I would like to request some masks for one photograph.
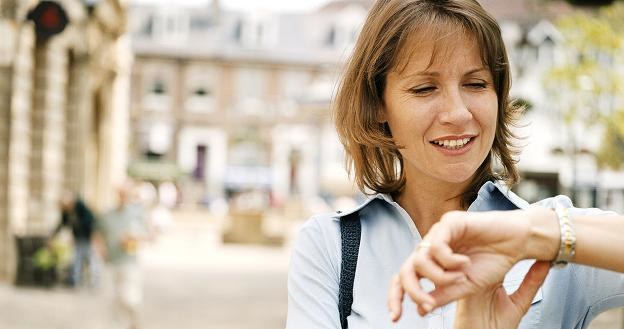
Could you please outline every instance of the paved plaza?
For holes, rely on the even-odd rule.
[[[175,225],[155,242],[143,250],[143,260],[145,297],[142,316],[143,328],[156,329],[193,328],[212,329],[264,329],[283,328],[285,323],[287,293],[286,284],[288,256],[288,248],[222,244],[219,234],[220,229],[218,224],[204,218],[177,219]],[[20,288],[0,283],[0,328],[23,329],[106,329],[109,322],[110,288],[106,271],[101,287],[95,290],[84,288],[74,290],[58,286],[52,289]]]
[[[177,218],[174,226],[145,250],[143,255],[145,294],[145,299],[142,316],[144,329],[273,329],[284,328],[287,303],[286,281],[289,252],[288,243],[285,248],[221,244],[220,227],[216,222],[199,217]],[[108,329],[110,292],[106,279],[98,290],[83,289],[73,290],[61,287],[50,289],[20,288],[0,283],[0,328],[25,329]],[[623,329],[622,310],[614,310],[596,319],[590,329]]]

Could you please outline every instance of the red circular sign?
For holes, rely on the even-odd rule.
[[[62,32],[69,23],[67,15],[64,9],[57,3],[53,1],[41,1],[34,9],[30,11],[27,17],[28,19],[33,21],[35,25],[35,29],[38,37],[42,39],[46,39]]]

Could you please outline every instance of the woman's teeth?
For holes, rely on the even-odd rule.
[[[439,146],[449,149],[459,149],[466,145],[472,138],[463,138],[465,139],[449,140],[445,140],[435,141],[431,142]]]

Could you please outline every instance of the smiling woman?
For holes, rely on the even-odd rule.
[[[497,114],[497,95],[492,82],[492,74],[484,67],[475,39],[468,34],[460,30],[445,32],[443,37],[437,39],[435,43],[418,40],[409,43],[408,47],[414,49],[405,66],[400,72],[393,70],[387,75],[383,109],[380,122],[387,123],[395,144],[399,145],[399,153],[402,159],[405,176],[405,192],[397,197],[401,205],[401,198],[417,192],[410,189],[422,190],[419,186],[433,184],[460,184],[458,191],[466,190],[476,172],[490,152],[495,134]],[[427,229],[418,225],[428,225],[421,221],[417,225],[420,231]],[[435,48],[445,50],[434,57]],[[402,204],[411,204],[407,200]]]
[[[482,311],[477,307],[456,314],[456,303],[438,305],[425,291],[467,280],[466,268],[473,269],[472,278],[498,278],[500,268],[509,269],[514,262],[510,261],[485,273],[468,266],[468,257],[457,254],[435,260],[424,252],[413,252],[415,248],[435,251],[431,243],[421,244],[422,238],[435,227],[445,213],[455,210],[472,211],[500,210],[498,217],[512,216],[510,210],[528,209],[529,204],[509,190],[518,179],[512,126],[521,109],[508,101],[511,81],[509,64],[498,24],[475,0],[377,0],[369,12],[339,87],[334,104],[334,116],[339,137],[346,150],[349,166],[361,191],[371,195],[370,199],[354,209],[313,217],[304,225],[294,244],[288,280],[289,302],[287,329],[322,328],[452,328],[454,323],[472,328],[486,328],[478,324],[472,327],[470,313]],[[520,307],[494,320],[503,320],[490,328],[512,328],[520,323],[520,328],[584,328],[585,319],[593,312],[622,304],[624,298],[612,299],[624,293],[624,279],[609,272],[571,266],[554,274],[541,291],[536,290],[544,276],[543,266],[536,271],[525,261],[513,266],[499,285],[512,290],[520,286],[527,273],[532,289]],[[569,198],[557,197],[540,201],[539,206],[572,208]],[[527,246],[516,242],[513,250],[541,248],[542,244]],[[386,304],[390,281],[392,318],[388,314]],[[584,209],[569,212],[602,215],[603,211]],[[504,245],[507,235],[494,236]],[[515,216],[523,217],[531,212],[514,212]],[[402,299],[405,291],[410,298]],[[432,281],[420,281],[424,276]]]

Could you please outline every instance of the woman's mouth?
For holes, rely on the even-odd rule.
[[[430,143],[438,147],[449,150],[458,150],[464,148],[474,140],[474,137],[464,137],[466,138],[448,139],[432,141]]]

